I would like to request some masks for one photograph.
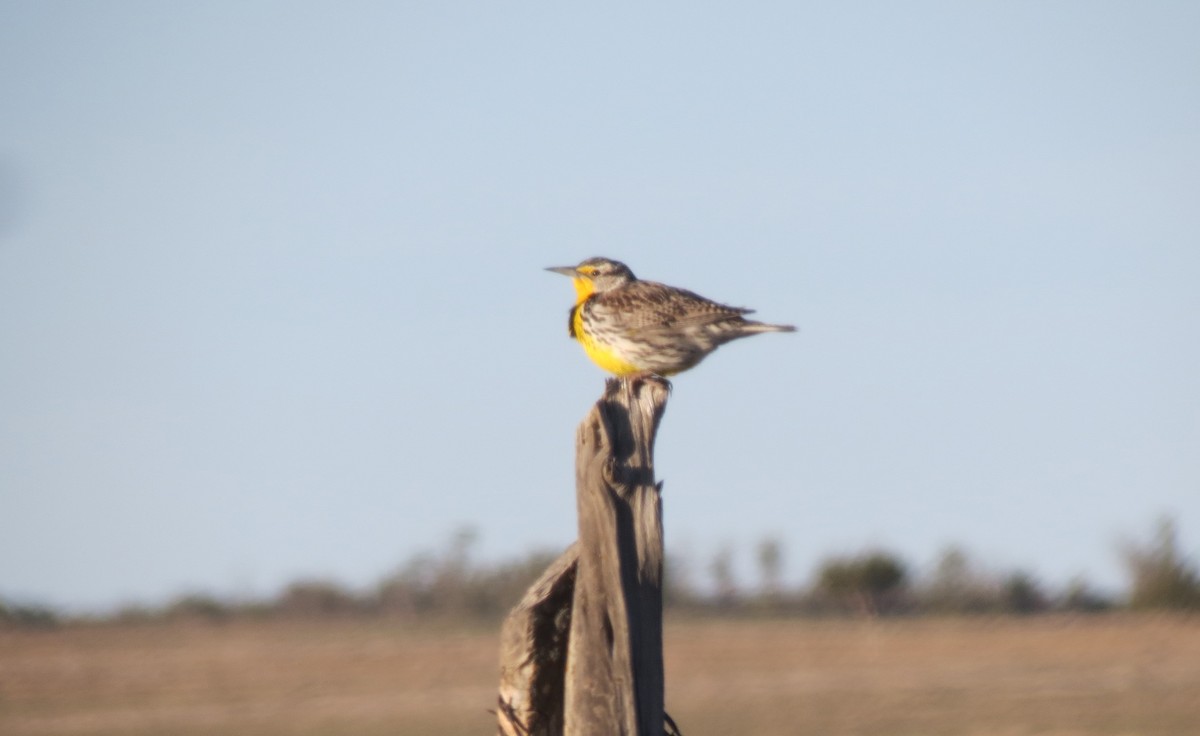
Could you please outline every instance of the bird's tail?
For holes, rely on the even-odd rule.
[[[750,320],[746,320],[742,327],[744,332],[748,334],[771,332],[795,332],[797,328],[791,325],[769,324]]]

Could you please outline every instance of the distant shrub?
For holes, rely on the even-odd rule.
[[[1068,584],[1056,606],[1060,610],[1082,613],[1097,613],[1110,610],[1116,606],[1112,598],[1094,590],[1083,578],[1076,578]]]
[[[1185,556],[1179,548],[1175,524],[1170,518],[1164,518],[1159,521],[1154,537],[1150,541],[1143,543],[1125,542],[1122,547],[1122,555],[1131,579],[1129,606],[1135,609],[1200,609],[1200,576],[1197,572],[1195,562]]]
[[[109,620],[116,623],[129,624],[139,624],[151,622],[161,618],[162,612],[141,604],[127,604],[118,609],[117,611],[109,616]]]
[[[200,593],[190,593],[175,599],[165,609],[164,614],[167,618],[179,620],[200,620],[210,622],[224,622],[229,616],[231,611],[229,606],[211,595]]]
[[[300,616],[324,616],[349,614],[361,610],[364,606],[363,602],[334,582],[319,580],[297,581],[288,586],[273,604],[277,612],[287,615]]]
[[[951,545],[942,552],[930,578],[921,588],[918,594],[918,605],[923,612],[945,614],[964,614],[998,612],[1005,609],[1002,585],[994,577],[978,567],[961,547]]]
[[[696,608],[702,605],[702,599],[692,584],[691,571],[691,566],[687,560],[678,554],[666,551],[665,555],[663,577],[663,605],[667,608]]]
[[[0,601],[0,625],[27,628],[52,628],[58,626],[60,622],[60,616],[50,608],[37,605],[28,605],[6,604]]]
[[[1000,586],[1001,608],[1006,612],[1020,614],[1031,614],[1046,611],[1049,607],[1048,598],[1032,575],[1022,571],[1017,571],[1009,575]]]
[[[528,588],[558,555],[551,552],[534,552],[519,560],[488,566],[472,565],[470,550],[477,536],[473,530],[464,529],[456,532],[447,548],[439,555],[423,554],[415,557],[380,583],[373,598],[374,609],[387,614],[409,616],[432,615],[446,615],[482,618],[499,618],[518,602]]]
[[[907,568],[901,559],[891,553],[875,551],[852,557],[840,557],[827,559],[818,566],[816,591],[844,610],[853,610],[863,615],[872,616],[893,612],[900,609],[907,580]]]
[[[724,545],[716,552],[708,567],[708,571],[712,579],[715,596],[714,602],[716,606],[723,608],[730,608],[739,603],[739,594],[736,577],[734,570],[733,551],[730,546]]]

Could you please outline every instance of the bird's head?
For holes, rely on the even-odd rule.
[[[545,269],[553,272],[570,276],[577,292],[578,300],[582,301],[594,293],[601,293],[615,289],[637,280],[631,270],[622,262],[600,257],[586,259],[576,266],[552,267]]]

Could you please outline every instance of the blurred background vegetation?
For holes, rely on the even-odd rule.
[[[993,570],[977,561],[964,546],[945,548],[930,571],[918,576],[909,562],[885,548],[824,557],[811,572],[806,585],[789,588],[783,582],[784,541],[776,538],[762,538],[753,551],[757,579],[737,579],[734,548],[722,547],[706,565],[668,552],[663,602],[669,611],[693,616],[747,616],[863,617],[1004,614],[1024,616],[1063,611],[1093,613],[1115,610],[1200,610],[1200,577],[1195,559],[1180,548],[1175,521],[1164,516],[1145,539],[1124,539],[1116,547],[1127,573],[1127,589],[1115,593],[1096,590],[1080,577],[1059,588],[1047,587],[1031,570]],[[196,620],[219,622],[237,618],[373,617],[499,621],[559,552],[537,551],[515,560],[489,564],[475,560],[471,554],[479,535],[471,528],[456,530],[441,550],[415,555],[367,590],[352,590],[331,579],[297,579],[272,598],[233,600],[201,592],[189,593],[159,605],[133,604],[102,615],[70,615],[36,603],[0,600],[0,626],[48,627],[77,622],[138,622]]]

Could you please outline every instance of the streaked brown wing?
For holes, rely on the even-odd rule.
[[[715,323],[748,314],[754,310],[728,306],[712,301],[690,291],[670,287],[654,282],[638,281],[618,290],[599,295],[593,308],[599,316],[607,317],[629,331],[654,330],[662,328],[693,326]]]

